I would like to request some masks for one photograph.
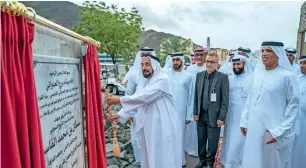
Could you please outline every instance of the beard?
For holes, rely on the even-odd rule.
[[[180,69],[182,66],[182,64],[178,65],[179,64],[174,64],[173,67],[175,69]]]
[[[150,78],[152,75],[153,77],[154,71],[153,69],[151,74],[150,72],[146,70],[142,70],[144,71],[141,73],[143,73],[143,77],[146,78]]]
[[[241,69],[240,67],[237,71],[234,67],[233,70],[234,74],[237,75],[241,75],[244,71],[244,65]]]

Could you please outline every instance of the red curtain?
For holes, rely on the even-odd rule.
[[[88,163],[88,168],[107,168],[106,157],[106,151],[104,131],[104,121],[103,123],[104,114],[102,108],[102,98],[100,80],[100,64],[98,58],[98,53],[96,47],[90,44],[89,43],[86,55],[83,58],[84,62],[85,80],[85,96],[86,122],[87,141]]]
[[[24,18],[10,15],[4,12],[1,12],[1,167],[6,168],[45,168],[45,163],[39,114],[35,83],[34,79],[33,62],[32,49],[31,44],[34,39],[34,25],[30,23]]]

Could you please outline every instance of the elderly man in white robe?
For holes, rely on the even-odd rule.
[[[300,68],[298,64],[296,63],[296,59],[297,53],[295,49],[291,48],[288,48],[285,50],[290,63],[292,66],[292,72],[297,75],[300,74]]]
[[[297,81],[299,85],[299,93],[300,97],[299,98],[300,102],[299,109],[299,115],[297,116],[296,125],[296,136],[293,150],[292,159],[292,164],[291,168],[298,168],[305,167],[306,163],[306,144],[305,146],[306,138],[306,56],[301,56],[299,60],[300,70],[301,73],[297,76]]]
[[[167,74],[162,72],[160,67],[159,58],[153,55],[142,54],[142,58],[141,67],[143,75],[140,79],[137,85],[137,91],[133,96],[116,97],[112,97],[107,100],[107,104],[121,104],[122,108],[117,114],[112,116],[110,120],[118,120],[122,123],[124,123],[135,113],[135,109],[137,109],[135,124],[135,128],[136,134],[139,138],[141,165],[142,168],[177,168],[182,166],[181,154],[182,152],[181,145],[181,126],[179,122],[179,116],[175,108],[172,94],[171,82]]]
[[[193,115],[194,93],[194,87],[193,78],[191,74],[185,71],[184,70],[184,57],[183,53],[175,53],[171,56],[172,60],[172,70],[168,70],[168,76],[169,76],[172,83],[173,95],[173,97],[175,104],[176,109],[180,117],[180,122],[182,134],[182,151],[181,155],[182,159],[182,166],[184,167],[186,166],[185,151],[185,147],[184,142],[186,126],[187,125],[193,120]]]
[[[127,86],[125,90],[125,94],[126,96],[130,96],[134,94],[136,92],[137,84],[139,81],[139,77],[141,73],[141,55],[142,53],[146,53],[154,55],[156,55],[154,50],[150,48],[146,47],[142,48],[137,52],[133,65],[127,73],[124,79],[124,81],[126,80],[128,81]],[[140,165],[140,155],[139,146],[137,142],[138,141],[137,138],[135,131],[135,124],[133,124],[133,119],[135,116],[130,119],[131,128],[131,132],[130,130],[131,136],[131,142],[135,159],[137,165]]]
[[[245,107],[243,111],[240,123],[241,131],[243,135],[246,135],[245,147],[242,165],[243,168],[291,168],[291,159],[294,140],[295,135],[294,130],[295,121],[298,111],[299,105],[298,96],[295,78],[291,71],[291,66],[283,48],[283,43],[279,42],[263,42],[261,46],[261,52],[259,56],[259,62],[257,65],[253,74],[252,84]]]
[[[251,84],[252,78],[252,73],[253,71],[248,58],[241,55],[237,55],[232,58],[233,69],[234,75],[229,76],[229,111],[228,111],[224,127],[224,132],[222,144],[221,157],[221,162],[225,168],[240,168],[242,163],[242,159],[244,146],[245,138],[240,131],[240,121],[243,108],[246,102]]]
[[[185,152],[189,155],[194,156],[198,156],[198,151],[197,126],[195,121],[194,120],[190,120],[192,121],[186,126],[185,143]],[[190,66],[185,71],[193,75],[193,85],[195,86],[196,77],[197,73],[201,72],[206,71],[205,60],[208,53],[208,49],[207,51],[204,47],[197,47],[194,51],[194,57],[196,57],[196,64],[194,64]],[[195,93],[195,89],[194,87],[194,91]]]

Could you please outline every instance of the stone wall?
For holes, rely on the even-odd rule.
[[[303,35],[302,31],[305,31],[306,29],[306,2],[304,2],[301,7],[300,17],[299,28],[298,33],[297,46],[298,56],[302,55],[300,54],[304,54],[306,53],[302,52],[302,45],[305,45],[303,37]],[[306,46],[304,47],[305,48]]]
[[[301,8],[300,20],[299,29],[305,29],[306,27],[306,2],[304,2]]]

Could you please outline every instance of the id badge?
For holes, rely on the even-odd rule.
[[[216,98],[216,93],[211,93],[211,102],[216,102],[217,96]]]

